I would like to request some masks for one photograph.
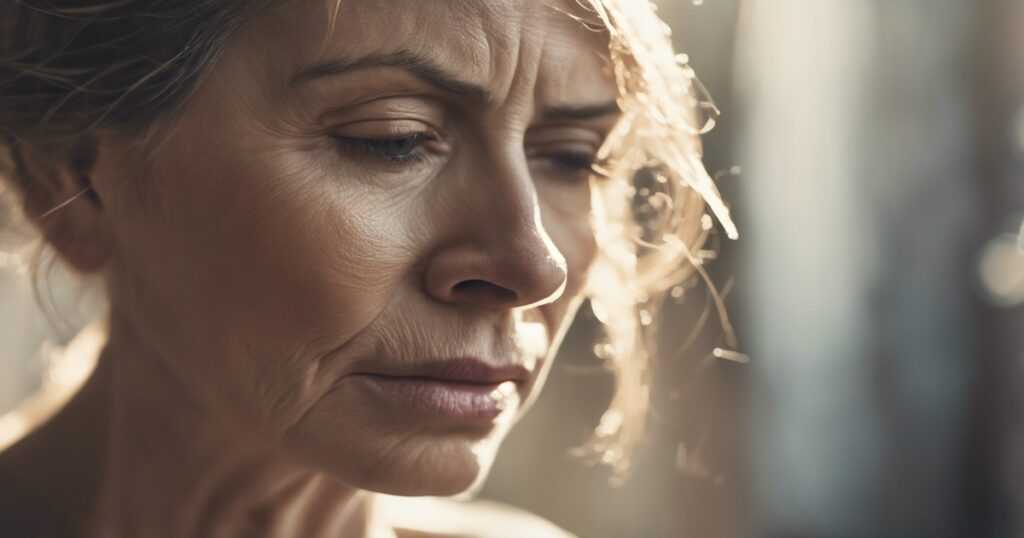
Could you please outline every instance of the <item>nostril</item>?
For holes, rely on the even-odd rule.
[[[514,291],[485,280],[473,279],[460,282],[453,287],[454,294],[464,299],[474,300],[474,302],[491,302],[501,304],[505,304],[517,301],[518,296]]]

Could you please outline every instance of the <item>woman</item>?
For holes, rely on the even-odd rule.
[[[557,536],[563,533],[531,516],[499,508],[410,499],[468,492],[485,477],[502,438],[535,398],[576,309],[588,296],[608,328],[610,354],[622,372],[620,391],[593,447],[606,462],[620,464],[641,430],[646,375],[644,327],[661,293],[687,271],[688,247],[703,237],[701,194],[732,233],[731,223],[698,157],[691,74],[673,55],[666,30],[645,2],[546,0],[356,1],[127,0],[115,2],[15,2],[0,8],[0,125],[5,126],[8,181],[27,215],[61,259],[81,274],[100,276],[109,301],[106,345],[88,382],[60,412],[0,456],[4,516],[17,536]],[[647,168],[651,184],[632,197],[631,179]]]

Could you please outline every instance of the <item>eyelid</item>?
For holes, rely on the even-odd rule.
[[[423,135],[433,139],[441,139],[440,133],[430,124],[418,120],[402,119],[375,119],[356,121],[333,127],[329,130],[333,136],[379,140],[393,139],[417,135]]]
[[[353,121],[331,129],[327,135],[333,140],[333,147],[348,159],[363,159],[367,166],[379,166],[382,171],[405,173],[430,161],[450,153],[450,146],[432,126],[419,120],[387,118]]]
[[[341,124],[358,123],[366,121],[418,121],[431,125],[439,125],[443,123],[446,116],[444,107],[431,99],[418,96],[407,96],[398,96],[380,97],[357,104],[353,104],[329,110],[318,117],[319,123],[337,125]]]
[[[609,133],[591,127],[558,125],[537,127],[528,131],[525,142],[526,147],[541,146],[550,146],[558,144],[585,144],[594,146],[595,150],[601,146]]]
[[[525,151],[528,158],[543,157],[558,154],[570,153],[581,154],[592,154],[596,156],[600,148],[600,144],[589,141],[573,140],[557,140],[543,143],[532,143],[525,146]]]
[[[555,146],[553,147],[527,149],[526,156],[528,160],[539,159],[553,159],[571,157],[584,157],[593,161],[597,160],[598,150],[590,147],[574,146]]]

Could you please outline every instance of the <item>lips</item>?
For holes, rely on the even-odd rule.
[[[456,359],[426,361],[418,363],[389,365],[385,364],[374,365],[359,373],[384,377],[407,378],[420,378],[427,380],[456,383],[487,385],[492,385],[510,381],[520,384],[530,379],[530,371],[522,365],[495,366],[477,358],[460,358]]]
[[[493,423],[497,418],[518,408],[521,399],[519,391],[530,379],[530,370],[521,365],[495,366],[477,358],[460,358],[447,360],[436,360],[405,364],[396,364],[379,362],[348,376],[348,380],[359,385],[386,406],[397,411],[467,422]]]

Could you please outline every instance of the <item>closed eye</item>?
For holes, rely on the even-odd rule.
[[[574,144],[566,147],[543,150],[538,148],[528,152],[528,157],[536,174],[540,174],[557,180],[573,182],[584,180],[595,174],[594,167],[596,160],[597,150],[585,145]]]
[[[431,139],[429,134],[421,132],[397,137],[379,138],[365,138],[341,136],[333,136],[334,141],[341,151],[351,154],[379,159],[392,163],[407,163],[416,162],[424,157],[423,144]]]
[[[546,157],[550,161],[557,166],[569,172],[573,172],[588,171],[592,169],[595,162],[595,155],[589,152],[575,151],[569,152],[561,152],[552,154]]]

